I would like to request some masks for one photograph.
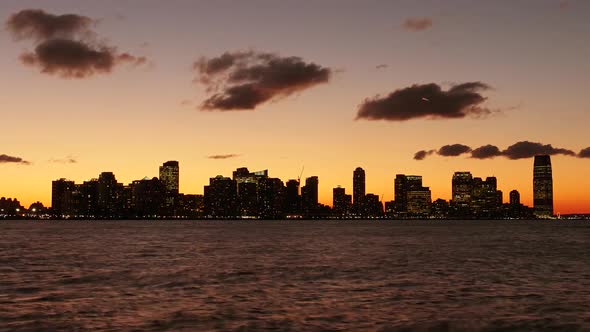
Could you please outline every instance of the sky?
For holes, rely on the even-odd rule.
[[[38,200],[50,206],[52,180],[66,178],[79,182],[98,177],[99,172],[112,171],[122,183],[158,175],[158,166],[169,159],[180,161],[180,192],[200,195],[211,176],[227,175],[240,166],[254,171],[268,169],[270,175],[285,181],[299,177],[319,176],[320,202],[331,205],[333,187],[340,185],[352,193],[352,172],[357,166],[366,170],[367,192],[382,196],[384,201],[392,200],[395,174],[422,174],[424,185],[430,187],[433,199],[451,197],[451,179],[454,171],[470,171],[478,177],[496,176],[506,202],[510,190],[520,190],[522,202],[532,206],[532,154],[552,153],[555,213],[590,213],[590,149],[589,121],[590,51],[590,2],[582,0],[476,1],[302,1],[138,1],[53,1],[5,0],[0,3],[0,50],[0,109],[3,124],[0,133],[0,196],[17,198],[26,206]],[[424,151],[421,160],[414,158],[417,151]]]

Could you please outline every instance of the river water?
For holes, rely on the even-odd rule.
[[[123,221],[111,222],[1,221],[0,226],[0,331],[381,331],[507,331],[538,330],[590,331],[590,222],[490,221],[359,221],[355,222],[319,221]]]

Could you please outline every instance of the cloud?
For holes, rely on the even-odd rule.
[[[206,158],[211,159],[217,159],[215,160],[224,159],[235,158],[241,156],[238,154],[222,154],[218,155],[211,155]]]
[[[421,151],[416,152],[414,156],[414,159],[417,160],[422,160],[426,157],[436,152],[435,150],[427,150],[429,151],[423,150],[419,150]]]
[[[471,153],[471,157],[477,159],[486,159],[491,158],[502,155],[502,153],[498,147],[493,145],[488,144],[477,148],[472,151]]]
[[[271,53],[248,52],[227,52],[218,57],[210,58],[202,58],[195,62],[193,67],[199,77],[194,80],[206,86],[207,91],[210,95],[200,106],[201,110],[216,111],[252,110],[261,104],[270,101],[274,101],[329,81],[333,71],[329,68],[323,67],[314,63],[308,63],[299,57],[284,57]]]
[[[139,66],[147,63],[147,58],[142,56],[136,56],[126,52],[118,52],[117,48],[97,41],[96,34],[91,28],[97,22],[89,17],[73,14],[55,15],[39,10],[26,9],[12,15],[6,22],[6,26],[16,40],[30,39],[34,41],[35,47],[33,51],[27,51],[20,55],[20,59],[23,64],[39,68],[41,73],[53,75],[64,78],[84,78],[99,74],[110,73],[116,65],[129,64],[133,66]]]
[[[489,115],[492,111],[480,105],[487,99],[479,93],[491,88],[486,84],[481,82],[468,82],[466,83],[453,85],[449,90],[445,91],[438,85],[434,83],[420,85],[416,84],[409,87],[397,90],[383,97],[378,95],[372,98],[365,99],[358,109],[357,119],[399,121],[422,118],[433,119],[453,119],[469,117],[479,117]]]
[[[388,64],[380,64],[375,67],[377,69],[384,69],[388,68]]]
[[[444,156],[458,156],[462,154],[467,153],[471,151],[471,148],[468,146],[460,144],[453,144],[451,145],[446,145],[440,148],[437,152],[439,155]]]
[[[436,153],[442,156],[458,156],[464,153],[471,152],[471,158],[478,159],[487,159],[502,156],[514,160],[534,157],[536,155],[556,155],[577,156],[572,150],[554,147],[550,144],[544,144],[535,142],[521,141],[510,146],[504,150],[500,150],[497,146],[491,145],[484,145],[472,150],[469,146],[460,144],[446,145],[440,148]],[[421,160],[432,153],[424,154],[422,150],[415,154],[414,159]],[[578,156],[583,158],[584,153],[590,154],[590,148],[581,151]]]
[[[10,16],[6,23],[7,28],[16,40],[33,39],[39,42],[54,38],[73,38],[77,35],[87,33],[91,33],[90,27],[95,21],[88,17],[74,14],[56,15],[50,14],[38,9],[26,9]]]
[[[588,147],[581,150],[578,155],[579,158],[590,158],[590,147]]]
[[[31,164],[30,162],[22,159],[23,158],[11,156],[4,154],[0,154],[0,164],[7,163],[12,163],[28,165]]]
[[[433,23],[431,18],[425,17],[417,17],[415,18],[409,18],[405,20],[402,24],[402,28],[406,30],[415,32],[420,31],[422,31],[431,28]]]
[[[67,157],[65,158],[57,159],[53,159],[53,158],[48,161],[54,163],[69,164],[73,164],[79,162],[73,157]]]
[[[528,158],[532,157],[536,155],[562,155],[575,156],[574,152],[570,150],[561,148],[555,148],[550,144],[543,145],[542,143],[538,143],[526,141],[522,141],[514,144],[510,146],[502,152],[502,155],[510,159],[519,159]]]

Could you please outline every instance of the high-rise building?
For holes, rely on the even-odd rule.
[[[534,157],[533,184],[533,203],[535,216],[542,218],[548,218],[553,216],[553,188],[552,173],[551,160],[549,155],[538,155]]]
[[[159,169],[159,179],[164,185],[168,194],[174,195],[179,193],[179,165],[178,161],[166,161]]]
[[[258,208],[259,212],[259,217],[266,219],[279,219],[284,217],[284,209],[285,187],[281,179],[265,177],[259,181],[259,204]]]
[[[62,218],[66,218],[75,215],[75,209],[74,192],[76,188],[74,182],[61,178],[63,179],[56,180],[52,182],[52,209],[54,217]]]
[[[362,206],[364,201],[365,191],[366,186],[365,181],[365,171],[361,167],[357,167],[353,173],[353,205],[356,210],[362,210]]]
[[[301,212],[301,201],[299,193],[299,189],[300,183],[296,180],[292,179],[287,181],[286,185],[285,202],[285,212],[289,215],[299,215]]]
[[[494,177],[488,177],[484,180],[478,177],[472,178],[472,190],[470,207],[477,217],[485,217],[483,216],[491,217],[494,212],[502,205],[502,192],[497,190],[497,179]]]
[[[151,179],[145,178],[145,179],[133,181],[130,186],[131,196],[131,201],[130,205],[132,212],[134,218],[157,218],[167,216],[169,216],[171,211],[165,209],[167,186],[159,179],[155,177]]]
[[[429,188],[422,186],[422,176],[412,175],[397,174],[394,183],[394,187],[395,209],[398,214],[403,214],[407,213],[412,214],[419,214],[423,215],[428,213],[430,211],[431,195]]]
[[[237,188],[236,181],[229,178],[219,175],[210,179],[209,185],[204,187],[204,202],[205,214],[214,218],[234,218],[238,215]]]
[[[302,193],[301,197],[302,201],[302,208],[304,213],[308,214],[312,214],[318,209],[319,205],[318,198],[318,194],[319,180],[317,176],[314,176],[306,178],[305,186],[301,187]]]
[[[468,207],[471,205],[471,201],[473,189],[473,178],[471,172],[455,172],[452,179],[452,196],[451,205],[458,207]]]
[[[334,215],[338,217],[342,217],[346,215],[348,211],[350,202],[347,201],[350,196],[345,194],[345,189],[339,186],[333,189],[333,211]]]
[[[99,175],[98,182],[98,195],[97,199],[98,207],[98,215],[99,217],[108,219],[119,218],[123,209],[123,203],[122,199],[123,185],[117,182],[115,176],[112,172],[104,172]]]
[[[510,205],[515,206],[521,205],[520,204],[520,193],[516,190],[512,190],[509,195],[510,195]]]

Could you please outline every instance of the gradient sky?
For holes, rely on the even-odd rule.
[[[321,202],[331,204],[332,188],[340,184],[352,193],[352,171],[358,166],[366,169],[368,191],[392,200],[395,173],[422,175],[424,184],[432,189],[432,198],[450,199],[452,172],[467,170],[480,177],[496,176],[506,202],[509,190],[519,189],[524,204],[532,204],[532,159],[510,160],[504,157],[484,160],[433,155],[419,161],[413,159],[414,152],[459,143],[475,147],[491,143],[503,149],[519,141],[532,141],[578,151],[589,146],[590,101],[587,95],[590,84],[590,2],[549,0],[511,1],[181,1],[49,1],[5,0],[0,3],[0,12],[3,22],[22,9],[40,9],[53,14],[78,14],[100,20],[93,29],[101,39],[123,51],[147,57],[150,63],[142,66],[117,66],[111,73],[94,75],[83,79],[66,79],[42,73],[18,60],[21,52],[35,48],[30,41],[15,41],[7,29],[0,31],[0,108],[2,119],[0,154],[20,157],[32,164],[0,163],[0,196],[18,197],[25,206],[38,200],[50,206],[52,180],[63,177],[79,182],[96,177],[103,171],[113,171],[120,182],[127,183],[145,176],[157,176],[158,166],[168,160],[179,160],[181,169],[180,192],[201,194],[209,178],[219,174],[230,176],[233,169],[246,165],[250,170],[268,169],[271,176],[286,180],[297,177],[305,165],[303,177],[319,175]],[[249,111],[205,112],[197,108],[208,96],[203,85],[193,82],[196,74],[191,65],[201,57],[213,58],[223,53],[249,50],[292,56],[332,69],[331,80]],[[363,100],[417,84],[437,83],[447,90],[452,84],[481,81],[494,88],[482,93],[487,99],[484,105],[496,113],[482,118],[436,119],[413,119],[406,121],[384,121],[354,120]],[[590,159],[553,155],[555,213],[590,212]],[[429,18],[433,25],[418,32],[401,27],[409,18]],[[208,159],[208,155],[237,154],[233,159]],[[63,162],[72,157],[77,163]]]

